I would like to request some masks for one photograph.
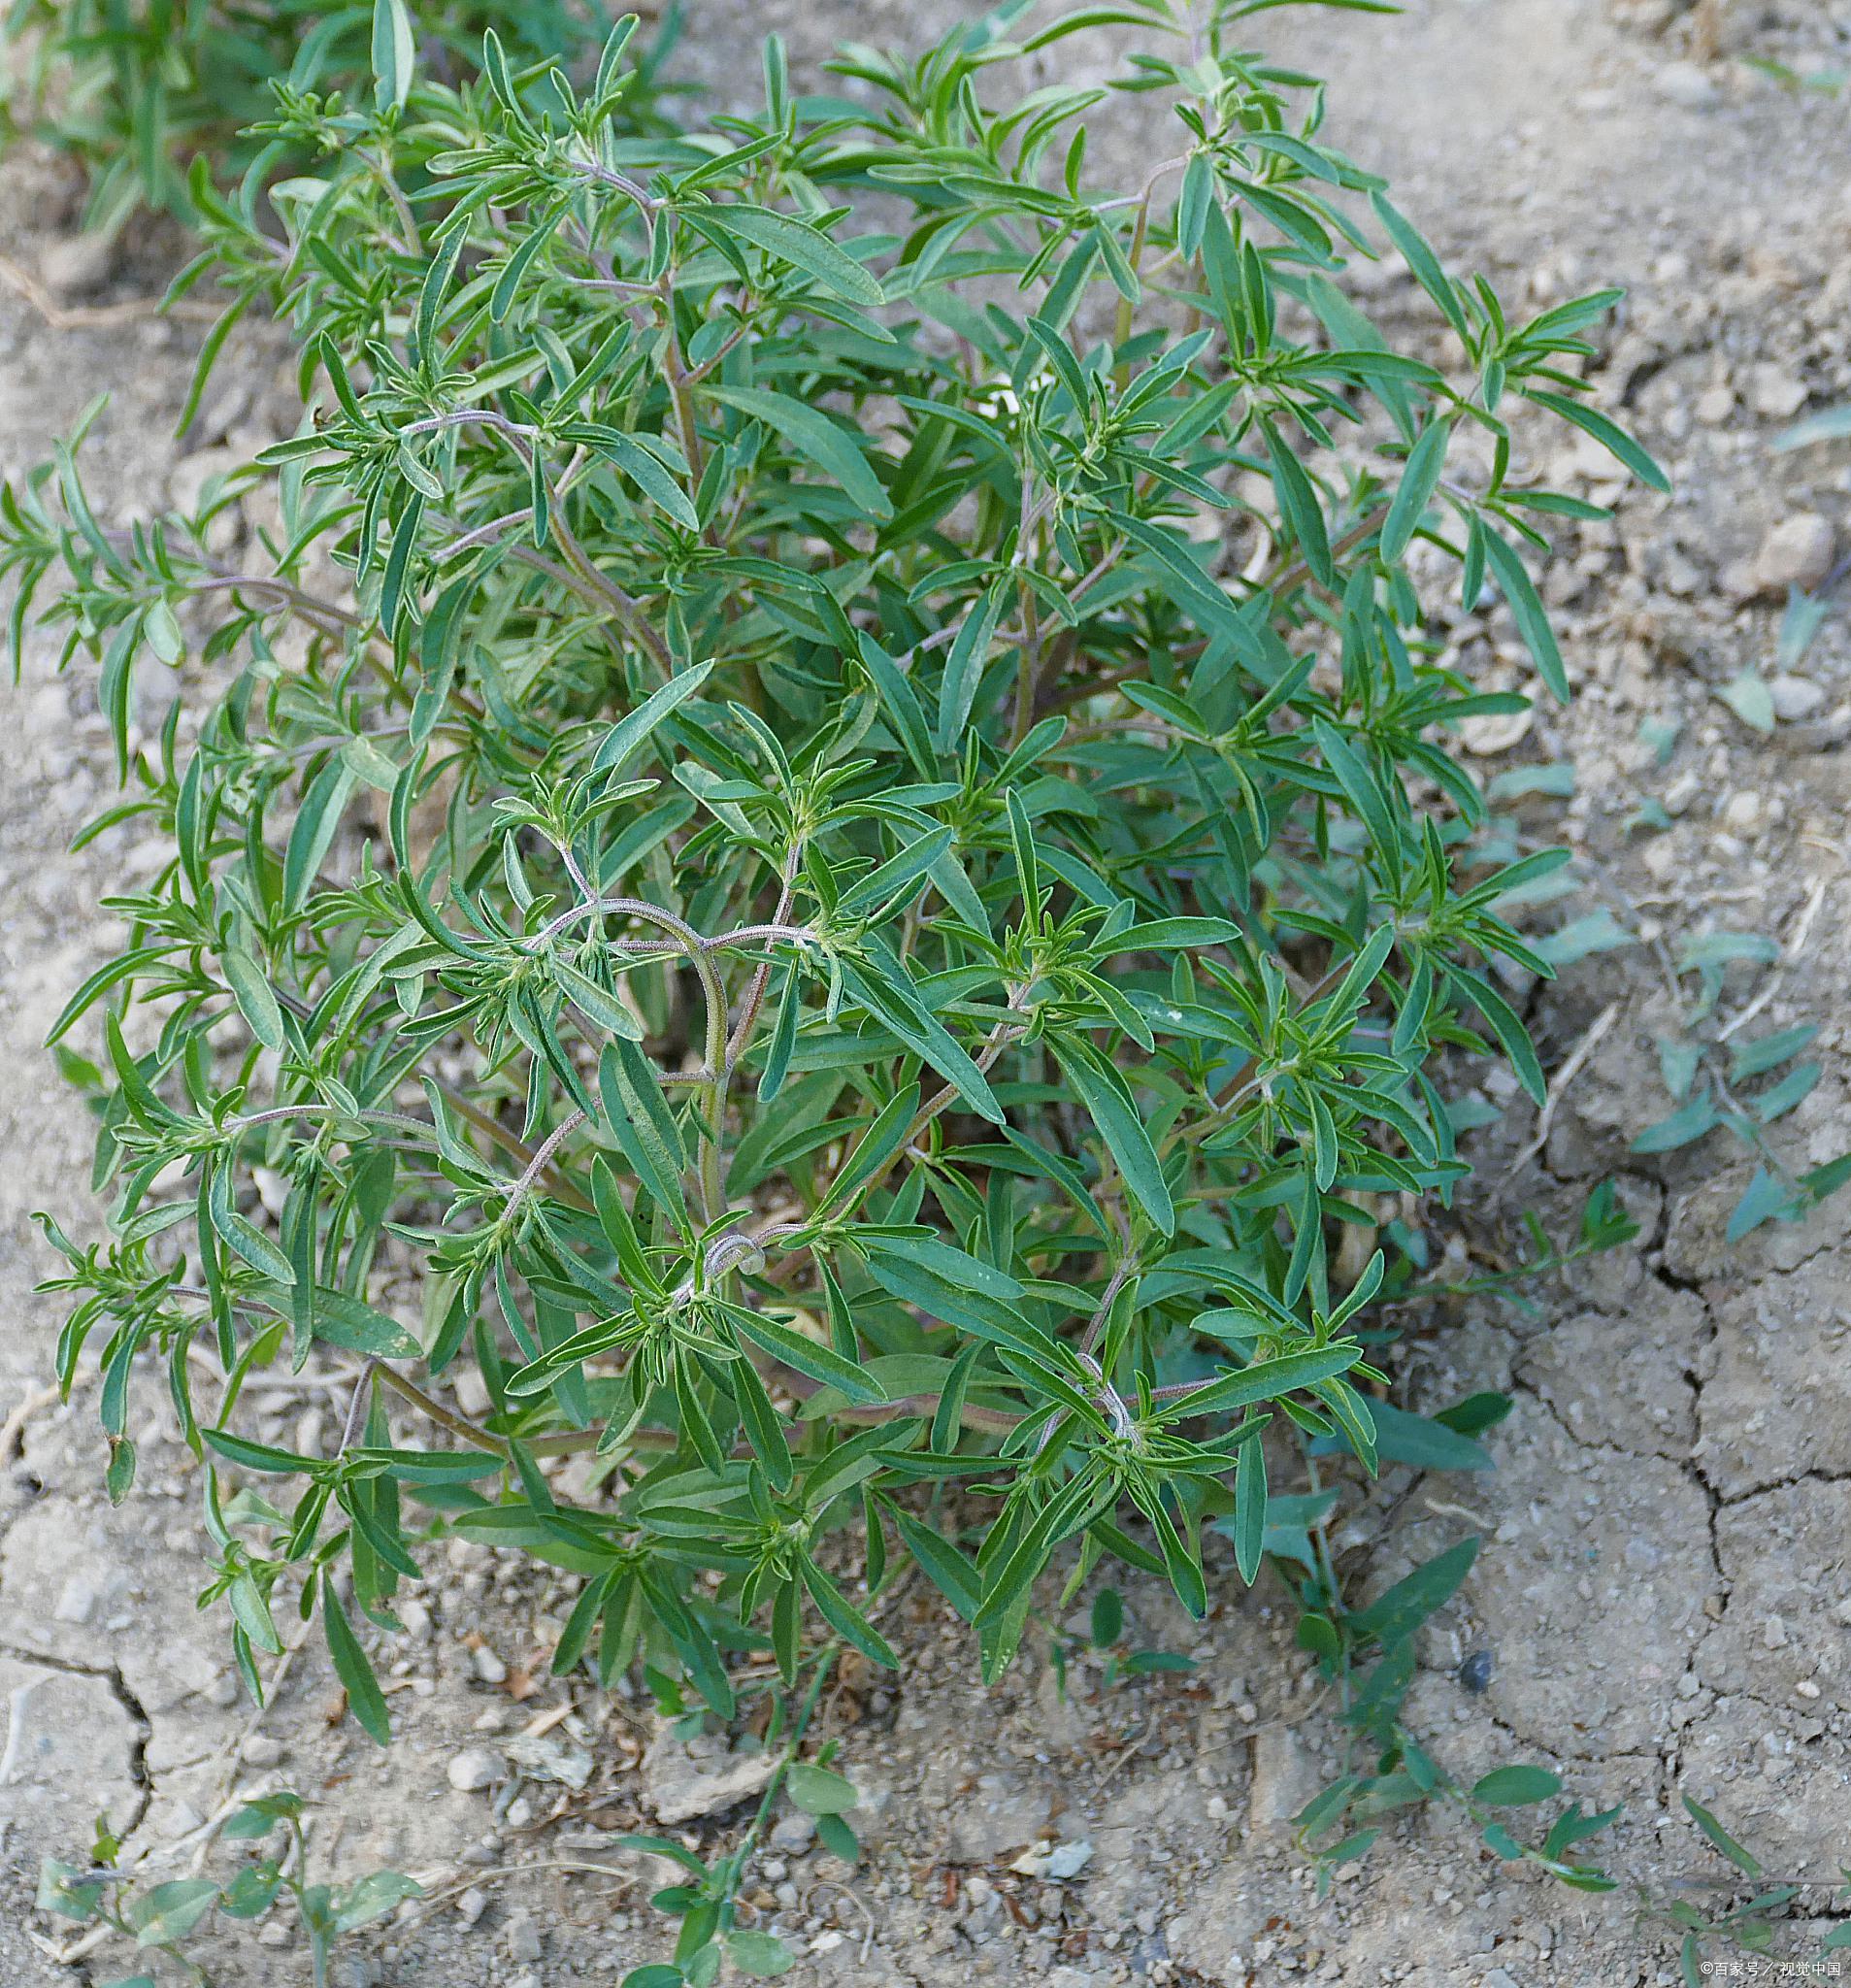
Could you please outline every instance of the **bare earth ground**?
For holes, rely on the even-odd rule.
[[[1196,1656],[1198,1670],[1107,1688],[1082,1662],[1064,1700],[1039,1652],[986,1695],[963,1640],[913,1592],[886,1619],[910,1664],[903,1689],[854,1676],[831,1704],[870,1853],[851,1872],[783,1822],[750,1893],[800,1952],[797,1983],[1410,1981],[1476,1988],[1673,1981],[1673,1946],[1638,1917],[1635,1887],[1717,1909],[1730,1899],[1677,1797],[1703,1800],[1823,1916],[1851,1849],[1851,1199],[1726,1249],[1721,1230],[1748,1170],[1716,1143],[1656,1162],[1628,1158],[1629,1139],[1667,1110],[1652,1044],[1675,1022],[1660,950],[1648,942],[1577,967],[1536,1007],[1545,1065],[1562,1072],[1599,1024],[1535,1160],[1506,1187],[1498,1177],[1538,1128],[1522,1103],[1488,1136],[1472,1237],[1508,1248],[1517,1207],[1571,1214],[1593,1180],[1619,1171],[1641,1241],[1536,1292],[1537,1307],[1437,1314],[1410,1342],[1410,1399],[1435,1406],[1485,1385],[1515,1393],[1490,1475],[1388,1481],[1340,1538],[1378,1584],[1471,1530],[1485,1537],[1476,1572],[1430,1634],[1412,1721],[1462,1777],[1512,1757],[1553,1765],[1588,1806],[1627,1804],[1606,1854],[1627,1889],[1587,1901],[1494,1861],[1443,1817],[1392,1833],[1321,1903],[1282,1822],[1336,1767],[1335,1743],[1268,1582],[1247,1596],[1226,1568],[1208,1622],[1193,1626],[1152,1590],[1129,1594],[1136,1642]],[[1768,450],[1795,414],[1851,398],[1851,159],[1843,102],[1787,95],[1740,63],[1745,50],[1814,69],[1843,58],[1851,16],[1801,0],[1683,17],[1650,1],[1620,17],[1598,0],[1420,0],[1400,19],[1261,17],[1274,48],[1331,77],[1334,132],[1457,257],[1536,305],[1612,279],[1632,293],[1601,362],[1603,390],[1674,472],[1673,500],[1628,492],[1616,526],[1567,533],[1550,587],[1579,700],[1481,765],[1572,760],[1575,798],[1528,804],[1537,833],[1570,838],[1646,942],[1728,927],[1789,944],[1774,977],[1730,982],[1724,1014],[1767,995],[1754,1027],[1819,1021],[1827,1077],[1785,1128],[1802,1166],[1846,1149],[1851,640],[1829,620],[1764,739],[1713,696],[1748,663],[1770,671],[1783,580],[1816,583],[1851,526],[1851,449]],[[314,1857],[334,1873],[390,1863],[423,1877],[434,1899],[352,1943],[335,1973],[341,1986],[609,1983],[666,1949],[645,1872],[611,1839],[663,1811],[691,1841],[719,1842],[742,1816],[658,1742],[643,1706],[590,1692],[549,1679],[545,1665],[568,1589],[473,1547],[440,1548],[407,1636],[380,1648],[401,1738],[385,1757],[346,1722],[318,1641],[304,1646],[259,1723],[234,1688],[218,1620],[194,1611],[201,1545],[195,1473],[147,1385],[138,1495],[109,1510],[91,1400],[35,1408],[0,1467],[0,1982],[28,1988],[134,1971],[119,1948],[59,1964],[29,1895],[41,1853],[83,1851],[100,1812],[163,1874],[230,1866],[201,1834],[234,1791],[288,1782],[315,1802]],[[1,1151],[0,1415],[44,1388],[58,1308],[31,1288],[52,1264],[28,1211],[85,1212],[88,1127],[38,1045],[65,995],[113,944],[96,900],[158,861],[132,824],[67,853],[112,783],[91,680],[45,649],[0,723]],[[291,418],[275,348],[243,351],[182,459],[168,442],[196,331],[149,324],[55,331],[9,290],[0,296],[0,467],[17,474],[106,385],[116,396],[93,448],[96,485],[124,515]],[[938,4],[709,15],[694,59],[727,97],[757,29],[778,25],[809,60],[838,32],[915,45],[943,18]],[[207,1942],[215,1978],[233,1985],[306,1982],[307,1957],[279,1921]],[[53,171],[10,164],[4,246],[31,265],[69,217]],[[1458,623],[1459,657],[1489,683],[1517,672],[1511,629],[1496,614]],[[1111,136],[1126,178],[1174,147],[1134,104]],[[1090,1842],[1091,1861],[1062,1884],[1008,1870],[1036,1842]],[[1381,319],[1431,339],[1431,312],[1394,269],[1370,300]],[[311,1448],[333,1405],[278,1394],[274,1431]],[[1495,1668],[1481,1697],[1455,1682],[1461,1654],[1486,1649]],[[1590,449],[1557,469],[1600,497],[1608,472]],[[1663,765],[1638,734],[1648,718],[1681,726]],[[154,249],[111,294],[159,288]],[[1673,822],[1662,833],[1626,826],[1649,795]],[[1814,1954],[1819,1927],[1793,1924],[1780,1950]]]

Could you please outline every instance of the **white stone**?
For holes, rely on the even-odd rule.
[[[1823,686],[1811,679],[1792,673],[1781,673],[1770,679],[1768,685],[1776,719],[1786,722],[1799,722],[1813,717],[1827,703],[1827,693]]]
[[[1808,390],[1801,379],[1778,365],[1764,363],[1752,368],[1748,379],[1747,399],[1756,413],[1768,418],[1786,419],[1796,414],[1808,398]]]
[[[1703,69],[1692,61],[1676,61],[1666,65],[1657,78],[1657,90],[1668,101],[1687,110],[1704,111],[1714,108],[1721,100],[1720,91]]]
[[[89,1620],[96,1604],[96,1592],[91,1582],[82,1574],[74,1574],[65,1582],[54,1608],[55,1619],[61,1623],[80,1625]]]
[[[64,238],[48,244],[40,255],[40,274],[47,289],[58,302],[69,302],[95,292],[109,280],[115,260],[115,244],[112,238],[97,232]]]
[[[1044,1874],[1050,1879],[1063,1880],[1075,1876],[1092,1859],[1094,1852],[1092,1843],[1082,1839],[1057,1843],[1045,1859]]]
[[[1807,591],[1821,582],[1832,568],[1836,538],[1830,520],[1815,513],[1795,513],[1768,529],[1753,560],[1753,576],[1758,591],[1782,594],[1791,585]]]
[[[504,1929],[504,1940],[511,1959],[521,1962],[538,1962],[543,1952],[543,1936],[530,1909],[518,1906],[509,1914]]]
[[[1284,1830],[1321,1788],[1322,1779],[1315,1760],[1292,1727],[1271,1727],[1258,1732],[1253,1742],[1253,1769],[1248,1806],[1249,1825],[1256,1833]]]
[[[770,1752],[722,1754],[713,1759],[696,1758],[675,1735],[671,1722],[663,1721],[642,1763],[643,1800],[661,1824],[672,1826],[711,1814],[762,1793],[776,1770],[776,1758]]]
[[[501,1757],[490,1749],[483,1747],[469,1747],[459,1752],[449,1762],[446,1773],[449,1785],[458,1792],[473,1793],[487,1789],[505,1773],[505,1767]]]

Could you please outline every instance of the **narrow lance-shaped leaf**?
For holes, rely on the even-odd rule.
[[[886,300],[878,281],[824,233],[801,220],[760,207],[735,202],[714,210],[690,210],[690,216],[702,219],[708,226],[743,238],[804,273],[830,294],[866,307],[877,307]]]
[[[1487,526],[1481,534],[1484,553],[1514,618],[1525,645],[1550,691],[1560,703],[1568,703],[1570,691],[1566,671],[1547,614],[1519,554],[1501,534]]]
[[[403,108],[414,77],[414,31],[406,0],[375,0],[372,29],[372,60],[379,105],[396,110]]]
[[[1056,1039],[1051,1043],[1060,1064],[1124,1177],[1126,1186],[1153,1226],[1168,1236],[1176,1223],[1173,1199],[1146,1128],[1121,1078],[1078,1041]]]
[[[709,396],[768,426],[804,458],[830,478],[858,508],[878,521],[892,517],[892,504],[854,439],[828,416],[788,396],[765,389],[708,386],[702,390]]]

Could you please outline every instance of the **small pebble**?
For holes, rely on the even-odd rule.
[[[54,1618],[60,1623],[79,1625],[88,1621],[96,1606],[96,1592],[93,1585],[82,1574],[73,1574],[64,1584],[54,1608]]]
[[[799,1812],[793,1812],[780,1818],[772,1830],[769,1839],[772,1847],[778,1851],[788,1853],[801,1853],[810,1845],[816,1836],[816,1825],[811,1816]]]
[[[1827,702],[1827,693],[1823,686],[1809,678],[1790,673],[1780,673],[1768,679],[1768,688],[1776,718],[1784,722],[1801,722],[1815,716]]]
[[[1483,1694],[1491,1684],[1494,1669],[1494,1658],[1489,1650],[1480,1649],[1468,1655],[1461,1664],[1457,1674],[1461,1688],[1473,1695]]]
[[[1757,414],[1771,419],[1787,419],[1797,413],[1809,397],[1804,381],[1783,368],[1770,364],[1754,366],[1749,378],[1747,399]]]
[[[518,1962],[536,1962],[541,1959],[543,1950],[542,1935],[531,1909],[519,1907],[509,1914],[504,1929],[504,1940],[511,1958]]]
[[[1657,90],[1668,101],[1685,110],[1705,111],[1714,108],[1721,100],[1720,91],[1702,67],[1691,61],[1676,61],[1666,65],[1657,78]]]
[[[1768,530],[1752,561],[1751,583],[1755,591],[1781,596],[1791,585],[1806,591],[1821,583],[1833,567],[1836,537],[1831,521],[1819,514],[1801,511],[1781,520]]]
[[[505,1770],[501,1757],[490,1749],[471,1746],[459,1752],[449,1762],[446,1773],[449,1785],[459,1792],[471,1793],[485,1790],[504,1774]]]
[[[40,274],[46,287],[56,301],[65,303],[93,294],[109,281],[115,258],[115,239],[97,232],[62,238],[48,245],[40,255]]]

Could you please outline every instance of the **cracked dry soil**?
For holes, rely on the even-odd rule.
[[[850,1673],[826,1713],[863,1796],[858,1870],[819,1853],[800,1817],[780,1821],[750,1896],[799,1951],[799,1983],[1417,1982],[1460,1988],[1673,1982],[1673,1949],[1637,1916],[1636,1894],[1727,1902],[1678,1796],[1708,1803],[1777,1876],[1810,1881],[1779,1950],[1810,1955],[1851,1840],[1851,1198],[1727,1247],[1722,1233],[1747,1169],[1715,1143],[1642,1162],[1628,1142],[1666,1110],[1653,1045],[1676,1021],[1663,945],[1720,927],[1796,942],[1768,979],[1729,982],[1722,1016],[1759,1000],[1757,1027],[1817,1021],[1826,1077],[1784,1127],[1799,1165],[1846,1149],[1851,639],[1836,613],[1777,686],[1781,723],[1757,736],[1713,694],[1748,663],[1772,671],[1782,580],[1851,536],[1851,447],[1769,452],[1785,419],[1851,397],[1851,185],[1844,102],[1779,91],[1741,57],[1824,67],[1851,32],[1840,7],[1644,0],[1427,0],[1397,20],[1265,17],[1273,47],[1332,79],[1333,132],[1454,255],[1535,307],[1611,279],[1631,292],[1596,365],[1602,392],[1674,473],[1672,500],[1619,489],[1589,448],[1535,467],[1619,509],[1616,521],[1564,532],[1547,583],[1578,698],[1518,738],[1475,738],[1487,777],[1528,760],[1572,760],[1574,798],[1521,802],[1527,828],[1570,842],[1646,944],[1597,956],[1531,999],[1545,1066],[1563,1070],[1609,1006],[1614,1014],[1561,1097],[1537,1159],[1502,1178],[1539,1128],[1499,1083],[1464,1237],[1495,1260],[1524,1205],[1568,1222],[1594,1180],[1616,1173],[1641,1237],[1509,1305],[1462,1307],[1423,1318],[1403,1348],[1408,1400],[1427,1408],[1498,1386],[1517,1408],[1489,1438],[1495,1472],[1443,1479],[1392,1471],[1338,1530],[1345,1560],[1376,1587],[1471,1531],[1485,1541],[1471,1580],[1429,1631],[1408,1717],[1462,1776],[1513,1757],[1552,1765],[1587,1806],[1627,1805],[1603,1850],[1622,1892],[1586,1900],[1502,1866],[1442,1817],[1395,1830],[1320,1903],[1281,1824],[1335,1768],[1337,1748],[1274,1589],[1221,1577],[1202,1626],[1147,1585],[1127,1592],[1134,1643],[1193,1654],[1197,1670],[1112,1686],[1082,1660],[1065,1697],[1037,1654],[990,1694],[975,1685],[961,1631],[913,1591],[886,1623],[909,1659],[904,1685]],[[314,1856],[332,1874],[394,1863],[432,1893],[343,1952],[339,1987],[530,1988],[612,1979],[666,1948],[644,1872],[613,1836],[662,1817],[710,1845],[738,1825],[742,1763],[679,1758],[634,1702],[545,1678],[568,1586],[461,1544],[438,1549],[404,1637],[380,1643],[400,1739],[380,1757],[339,1710],[319,1645],[304,1646],[259,1720],[237,1695],[217,1620],[198,1614],[196,1474],[146,1389],[141,1485],[124,1510],[107,1508],[91,1401],[33,1408],[0,1473],[0,1982],[37,1988],[132,1971],[119,1949],[59,1961],[29,1896],[41,1853],[82,1851],[99,1813],[163,1874],[228,1867],[204,1831],[234,1792],[286,1781],[314,1803]],[[45,645],[0,727],[0,962],[5,974],[0,1264],[13,1327],[0,1341],[0,1415],[43,1389],[58,1308],[31,1288],[51,1265],[27,1213],[87,1209],[87,1120],[38,1046],[66,993],[113,945],[98,898],[159,861],[131,823],[67,853],[111,788],[90,675],[57,679]],[[93,466],[119,515],[157,505],[293,421],[281,348],[254,333],[235,351],[183,455],[169,441],[197,331],[145,321],[52,330],[9,289],[0,295],[0,465],[17,474],[107,384]],[[697,7],[690,59],[727,103],[756,32],[780,28],[802,65],[865,20],[777,4]],[[71,189],[51,165],[16,156],[1,193],[0,247],[28,266],[71,220]],[[201,1957],[232,1988],[307,1981],[307,1957],[281,1921],[207,1938]],[[1452,656],[1487,685],[1516,680],[1521,653],[1502,613],[1470,614],[1447,630]],[[1433,341],[1432,315],[1396,266],[1382,268],[1367,302],[1396,333]],[[312,1448],[338,1406],[280,1391],[265,1431]],[[1088,1842],[1091,1858],[1064,1883],[1010,1872],[1025,1846]],[[1100,137],[1121,162],[1149,156],[1151,107],[1133,100]],[[880,38],[917,46],[948,10],[909,0],[881,10]],[[149,241],[108,295],[158,291],[165,249]],[[1491,1656],[1484,1693],[1460,1688],[1460,1660]],[[1638,736],[1647,719],[1679,727],[1667,756]],[[1629,825],[1653,797],[1670,827]]]

